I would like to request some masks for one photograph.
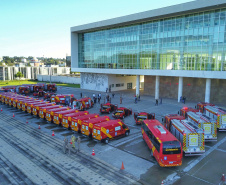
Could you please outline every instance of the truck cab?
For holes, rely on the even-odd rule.
[[[155,113],[149,113],[143,112],[137,113],[139,112],[134,112],[134,118],[136,122],[137,125],[141,125],[145,119],[146,120],[155,119]]]

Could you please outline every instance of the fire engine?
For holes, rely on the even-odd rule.
[[[16,92],[19,94],[23,94],[28,95],[30,92],[30,87],[28,86],[17,86],[16,88]]]
[[[46,113],[47,111],[53,109],[60,108],[63,106],[56,105],[52,105],[54,106],[46,107],[41,107],[39,111],[39,117],[43,119],[46,119]]]
[[[18,99],[17,104],[17,109],[20,110],[21,109],[22,111],[22,105],[24,101],[28,100],[32,100],[32,98],[30,97],[25,97],[21,99]]]
[[[51,102],[55,102],[57,104],[61,104],[70,105],[70,103],[72,103],[75,99],[73,94],[59,94],[51,96]]]
[[[184,116],[184,118],[187,118],[187,112],[191,112],[189,111],[194,112],[198,112],[200,111],[191,107],[184,107],[179,110],[181,111],[178,111],[178,115],[179,114],[182,116]]]
[[[39,112],[40,108],[46,107],[50,107],[56,104],[53,103],[45,102],[43,103],[37,104],[33,106],[33,115],[35,116],[39,116]]]
[[[77,117],[89,114],[89,112],[87,111],[79,111],[81,112],[77,112],[69,114],[63,115],[62,124],[63,127],[70,129],[71,127],[71,118],[73,117]]]
[[[90,99],[92,98],[86,97],[81,99],[75,100],[73,101],[72,106],[73,104],[73,109],[77,109],[82,111],[83,110],[89,109],[89,108],[93,107],[94,104],[92,100]]]
[[[178,166],[182,165],[182,161],[183,153],[182,149],[181,144],[174,135],[169,132],[159,121],[154,119],[155,120],[144,120],[141,126],[141,130],[143,138],[146,143],[151,151],[151,156],[155,158],[160,166],[163,167],[169,167]]]
[[[27,113],[33,114],[33,106],[41,103],[41,104],[45,104],[47,103],[42,101],[42,102],[33,101],[35,102],[27,102]]]
[[[188,121],[189,121],[197,125],[198,127],[203,129],[204,131],[204,135],[205,141],[217,141],[217,126],[216,121],[205,115],[201,115],[203,114],[198,112],[197,113],[191,112],[189,112],[187,113],[188,117]]]
[[[39,83],[37,84],[33,84],[31,87],[31,91],[34,92],[39,92],[39,90],[44,90],[45,83]]]
[[[171,120],[175,119],[178,120],[184,120],[185,118],[184,117],[177,114],[169,114],[165,115],[165,116],[162,120],[162,121],[164,125],[167,130],[172,131],[170,130],[171,126],[171,122],[172,124]]]
[[[98,115],[100,114],[87,114],[89,115],[85,115],[76,117],[72,117],[71,120],[71,129],[80,133],[81,129],[81,125],[84,120],[92,119],[100,116]]]
[[[142,124],[144,120],[155,119],[155,113],[149,113],[143,112],[137,113],[139,112],[134,112],[134,118],[136,122],[137,125],[141,125]]]
[[[132,109],[130,108],[121,107],[117,108],[117,109],[112,115],[112,117],[116,118],[119,119],[117,118],[123,119],[123,118],[132,114]]]
[[[107,116],[103,116],[99,117],[87,120],[84,120],[81,125],[81,133],[86,136],[90,136],[88,137],[92,138],[92,134],[93,126],[98,123],[109,121],[111,119]]]
[[[185,154],[185,156],[200,155],[202,155],[205,151],[204,133],[203,129],[199,128],[199,127],[192,123],[187,120],[177,120],[173,119],[172,122],[170,130],[172,130],[170,132],[181,142],[182,148]]]
[[[208,117],[212,118],[217,121],[217,127],[219,130],[220,131],[226,131],[226,109],[221,108],[216,106],[206,106],[204,112]]]
[[[67,114],[74,113],[78,112],[78,110],[68,109],[70,110],[66,110],[57,112],[54,113],[54,117],[53,122],[58,125],[61,125],[62,121],[62,116]]]
[[[110,112],[115,111],[118,107],[118,105],[116,105],[109,103],[105,103],[107,104],[101,104],[100,112],[103,113],[109,113],[110,115]]]
[[[50,122],[54,121],[53,120],[54,113],[57,112],[71,109],[68,107],[61,107],[59,108],[47,110],[46,115],[46,120]]]
[[[202,114],[204,111],[205,106],[214,106],[216,105],[206,102],[199,102],[198,101],[197,106],[194,107],[197,108]]]
[[[53,83],[49,84],[45,84],[45,90],[47,91],[56,92],[57,90],[57,85]]]
[[[122,121],[118,119],[119,120],[111,120],[104,122],[98,123],[93,126],[93,131],[92,133],[93,139],[103,142],[105,142],[107,145],[109,142],[109,140],[115,139],[115,138],[124,136],[128,136],[130,132],[130,130],[127,125],[122,122]]]
[[[13,98],[13,107],[17,108],[17,102],[25,98],[25,96],[18,96],[17,98],[16,96],[14,100]]]
[[[33,103],[38,102],[36,103],[41,102],[43,101],[41,100],[33,99],[32,97],[32,99],[24,100],[22,103],[22,111],[27,112],[27,104],[29,103]]]
[[[54,92],[45,92],[44,95],[44,100],[51,101],[51,96],[56,95]]]

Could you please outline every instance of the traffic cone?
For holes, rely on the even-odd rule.
[[[122,165],[120,169],[123,170],[125,169],[124,166],[123,162],[122,161]]]
[[[15,117],[14,113],[13,112],[13,117]]]
[[[40,124],[38,128],[39,129],[41,129]]]
[[[223,173],[222,176],[221,181],[224,182],[225,182],[225,175]]]
[[[164,181],[162,179],[161,185],[164,185]]]
[[[93,148],[92,155],[93,156],[95,156],[95,153]]]
[[[2,107],[1,110],[2,112]]]
[[[54,131],[52,131],[52,136],[55,136]]]

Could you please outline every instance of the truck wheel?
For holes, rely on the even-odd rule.
[[[129,131],[126,131],[125,134],[125,136],[129,136]]]
[[[109,138],[106,138],[105,140],[105,144],[108,144],[109,142]]]

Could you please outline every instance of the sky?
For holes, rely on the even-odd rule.
[[[150,10],[188,2],[192,0],[116,0],[112,1],[108,0],[49,0],[0,0],[0,57],[5,56],[20,56],[29,57],[27,56],[43,57],[64,58],[71,55],[70,40],[70,27],[81,25],[94,22],[132,14]]]

